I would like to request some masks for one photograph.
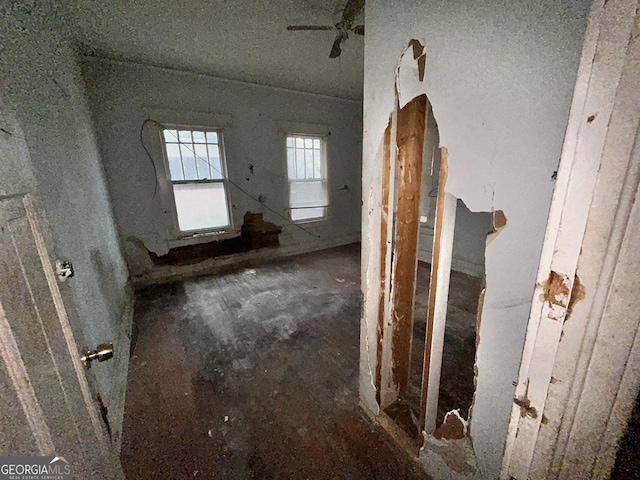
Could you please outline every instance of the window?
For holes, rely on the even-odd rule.
[[[181,232],[190,232],[206,230],[224,230],[230,227],[230,214],[228,206],[225,169],[220,132],[208,130],[177,129],[163,129],[162,134],[171,183],[173,190],[178,227]]]
[[[305,221],[320,220],[326,218],[326,214],[328,203],[327,186],[325,141],[323,137],[311,136],[288,135],[286,139],[287,149],[287,162],[289,185],[289,204],[292,221]]]

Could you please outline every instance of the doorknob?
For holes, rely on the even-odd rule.
[[[80,359],[83,364],[89,368],[91,367],[91,362],[95,360],[102,362],[107,360],[113,357],[113,344],[109,343],[101,344],[94,350],[90,350],[86,346],[83,351],[83,355]]]

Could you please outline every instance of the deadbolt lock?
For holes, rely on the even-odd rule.
[[[91,367],[91,363],[95,360],[102,362],[108,360],[113,357],[113,344],[109,343],[101,344],[94,350],[91,350],[86,347],[83,350],[83,355],[80,359],[83,364],[89,368]]]

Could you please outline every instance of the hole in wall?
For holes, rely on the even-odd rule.
[[[438,406],[437,425],[441,425],[447,412],[458,408],[462,417],[468,420],[475,390],[474,384],[479,302],[481,293],[485,286],[485,267],[484,263],[487,233],[491,225],[492,215],[487,212],[471,212],[461,200],[457,200],[457,207],[448,300]]]
[[[468,435],[467,424],[475,393],[477,336],[485,284],[484,271],[485,248],[507,223],[502,211],[474,213],[445,189],[448,173],[448,150],[440,145],[439,129],[430,102],[412,82],[423,80],[425,53],[414,40],[400,60],[396,76],[396,108],[386,129],[380,159],[382,167],[381,228],[381,290],[378,315],[378,361],[376,365],[376,400],[381,409],[381,423],[407,450],[416,454],[414,448],[426,445],[424,433],[438,438],[459,439]]]
[[[447,411],[458,410],[463,419],[468,417],[474,393],[477,315],[480,294],[484,286],[484,258],[488,232],[493,230],[494,216],[489,212],[472,213],[462,201],[453,199],[455,214],[455,225],[451,225],[453,238],[453,249],[448,290],[441,292],[448,296],[443,350],[433,360],[441,363],[442,373],[440,379],[437,414],[437,425],[442,425]],[[413,298],[408,299],[403,297],[403,301],[413,302],[413,317],[405,334],[412,337],[402,343],[409,346],[409,381],[392,403],[383,406],[385,413],[412,438],[420,440],[422,429],[423,376],[427,327],[427,316],[430,300],[431,264],[433,256],[437,204],[444,191],[439,191],[440,167],[442,160],[438,127],[432,108],[427,100],[421,163],[422,167],[418,202],[409,206],[420,209],[414,217],[417,223],[417,242],[415,272],[400,271],[400,267],[407,268],[407,263],[392,261],[392,277],[403,279],[402,288],[414,288]],[[400,178],[394,188],[396,199],[389,198],[389,213],[395,211],[395,215],[384,215],[385,219],[392,216],[394,224],[402,223],[398,211],[407,205],[397,198],[404,193],[401,185],[404,169],[411,168],[410,163],[404,164],[399,160],[396,173]],[[416,244],[408,245],[397,233],[402,228],[396,225],[395,244],[390,254],[394,259],[394,253],[407,256],[407,250],[416,248]],[[407,309],[401,305],[393,304],[394,318]],[[406,281],[414,274],[415,282]]]
[[[458,199],[455,225],[451,272],[449,286],[437,414],[437,426],[442,425],[448,412],[458,410],[461,417],[468,420],[475,390],[475,363],[477,340],[477,330],[480,295],[485,286],[484,259],[487,233],[491,227],[492,215],[487,212],[471,212],[462,201]],[[416,286],[411,374],[411,381],[405,400],[413,415],[419,418],[421,388],[427,320],[433,239],[433,223],[429,221],[420,224],[420,238],[418,246],[418,261]]]

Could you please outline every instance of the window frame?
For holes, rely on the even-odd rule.
[[[285,177],[287,184],[286,209],[289,211],[288,218],[296,224],[321,222],[330,219],[330,208],[331,204],[329,192],[329,183],[328,138],[331,134],[327,131],[314,129],[304,129],[302,132],[297,129],[292,130],[285,130],[283,136]],[[298,138],[307,138],[320,140],[320,170],[321,178],[301,179],[292,180],[289,176],[289,167],[288,148],[287,141],[289,137]],[[323,182],[326,198],[326,205],[319,207],[301,207],[304,208],[324,208],[324,213],[322,217],[308,218],[296,220],[292,219],[292,213],[295,209],[291,207],[291,186],[293,182],[297,183],[314,182],[320,180]]]
[[[224,141],[224,132],[222,128],[197,124],[164,122],[159,130],[159,137],[163,160],[164,177],[167,188],[165,194],[167,205],[171,211],[173,229],[176,239],[185,239],[213,235],[223,235],[234,232],[234,221],[229,187],[228,172],[226,161],[226,151]],[[218,141],[218,149],[222,179],[187,180],[172,180],[171,171],[164,134],[164,130],[183,130],[209,132],[216,133]],[[228,225],[221,227],[214,227],[190,230],[181,230],[179,223],[175,197],[174,184],[182,185],[191,184],[197,184],[222,183],[224,190],[228,220]],[[208,142],[202,145],[209,145]],[[196,154],[194,150],[194,159]]]

